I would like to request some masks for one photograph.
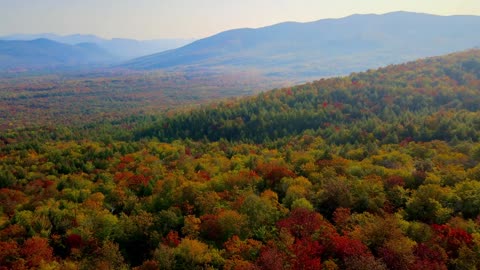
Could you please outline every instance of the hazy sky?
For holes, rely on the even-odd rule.
[[[105,38],[120,37],[143,39],[168,38],[201,38],[229,29],[247,27],[260,27],[286,21],[306,22],[326,18],[337,18],[356,13],[375,13],[380,14],[399,10],[420,12],[443,15],[463,14],[480,15],[480,0],[317,0],[0,0],[0,35],[20,33],[94,34]]]

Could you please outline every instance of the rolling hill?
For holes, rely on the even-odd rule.
[[[382,15],[354,15],[339,19],[326,19],[307,23],[287,22],[256,29],[239,29],[227,31],[192,43],[181,48],[143,57],[127,62],[122,66],[133,69],[187,69],[191,68],[240,69],[258,69],[270,75],[302,77],[313,77],[338,75],[416,59],[422,57],[433,56],[471,48],[480,45],[480,37],[474,33],[480,28],[480,16],[441,16],[404,12],[395,12]]]
[[[60,68],[98,64],[113,63],[117,59],[103,49],[92,43],[82,43],[75,45],[71,45],[60,43],[46,39],[38,39],[30,41],[4,41],[0,40],[0,69],[7,70],[12,70],[50,68]]]
[[[314,131],[331,144],[362,143],[373,140],[389,143],[397,143],[403,140],[428,141],[433,140],[468,140],[477,141],[480,137],[480,124],[478,120],[480,107],[480,50],[470,50],[464,52],[412,62],[360,73],[354,73],[346,77],[324,79],[293,87],[269,91],[256,96],[235,101],[230,101],[164,118],[137,133],[137,138],[155,137],[165,141],[185,139],[217,141],[221,139],[232,141],[252,141],[257,143],[274,140],[288,136],[301,134],[307,130]]]

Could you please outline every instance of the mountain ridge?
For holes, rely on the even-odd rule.
[[[57,42],[44,38],[40,38],[29,41],[16,41],[18,40],[8,41],[0,40],[0,69],[8,70],[13,69],[25,69],[58,68],[72,67],[77,65],[84,66],[109,63],[113,63],[117,60],[113,56],[103,49],[92,43],[82,43],[75,45],[71,45]]]
[[[32,40],[40,38],[46,38],[50,40],[71,45],[88,42],[97,44],[100,47],[108,51],[113,55],[121,60],[126,60],[130,59],[179,47],[192,41],[195,39],[162,39],[140,40],[125,38],[114,38],[108,39],[89,34],[58,35],[51,33],[43,33],[39,34],[14,34],[0,37],[0,40]]]
[[[471,33],[480,27],[480,16],[467,15],[443,16],[406,12],[395,12],[379,15],[353,15],[338,19],[324,19],[306,23],[292,22],[285,22],[259,28],[242,28],[225,31],[197,41],[176,49],[139,58],[123,63],[122,67],[134,69],[176,69],[204,67],[215,68],[254,68],[263,69],[267,72],[278,72],[283,75],[333,76],[411,60],[418,58],[439,55],[478,46],[480,39]]]

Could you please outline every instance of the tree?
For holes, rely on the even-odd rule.
[[[407,203],[405,209],[410,219],[424,221],[428,223],[443,223],[449,218],[453,210],[450,206],[454,200],[453,194],[450,188],[432,184],[427,184],[419,187],[414,193]]]
[[[16,208],[22,204],[27,202],[27,198],[26,196],[23,192],[16,190],[6,188],[2,188],[1,190],[0,188],[0,205],[2,206],[3,212],[9,216],[13,216],[15,212]]]
[[[259,255],[260,251],[262,247],[262,242],[251,239],[247,239],[243,241],[237,236],[235,235],[227,241],[226,241],[224,245],[226,253],[225,269],[256,269],[254,263]]]
[[[20,250],[20,253],[26,262],[26,266],[30,268],[34,268],[38,267],[43,263],[47,263],[53,261],[54,257],[53,254],[53,250],[48,243],[48,239],[37,237],[32,237],[24,242]]]
[[[289,249],[292,254],[291,265],[292,269],[302,269],[307,270],[312,269],[312,270],[321,268],[321,256],[324,250],[324,246],[321,246],[319,242],[308,238],[303,238],[295,241],[289,248]]]
[[[205,215],[200,218],[202,222],[200,226],[201,228],[202,235],[206,238],[217,242],[218,245],[222,243],[234,235],[239,235],[242,239],[247,236],[248,232],[246,225],[247,225],[247,216],[237,213],[239,212],[232,210],[221,209],[216,215]]]
[[[473,246],[473,239],[472,235],[462,229],[454,228],[448,225],[441,225],[433,224],[432,227],[435,233],[433,240],[433,242],[438,244],[447,252],[448,258],[453,259],[458,258],[460,250],[463,246],[469,248]]]
[[[276,224],[279,229],[285,228],[292,235],[297,239],[310,238],[313,234],[321,229],[323,230],[330,231],[328,230],[334,231],[333,226],[326,221],[320,214],[303,208],[297,208],[291,211],[289,216],[281,220]]]
[[[5,270],[6,270],[10,268],[19,260],[20,254],[20,250],[19,246],[16,242],[12,241],[4,242],[5,241],[0,241],[0,269]]]
[[[464,181],[466,182],[461,182],[455,185],[454,191],[458,199],[457,200],[458,210],[460,210],[465,218],[474,218],[480,215],[480,182],[476,181]]]
[[[177,262],[176,266],[181,269],[203,269],[210,266],[220,266],[223,262],[216,250],[211,249],[204,243],[198,240],[185,238],[181,242],[174,250],[175,257]]]

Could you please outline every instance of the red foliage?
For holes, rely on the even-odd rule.
[[[141,175],[134,175],[128,178],[128,185],[130,188],[134,188],[138,186],[147,186],[150,180],[150,178],[140,174]]]
[[[323,253],[324,249],[318,241],[314,241],[308,238],[304,238],[296,241],[289,248],[293,255],[292,264],[292,269],[303,269],[307,270],[311,269],[312,270],[321,269],[321,254]]]
[[[267,184],[270,186],[274,186],[275,184],[279,183],[282,178],[287,177],[295,177],[295,173],[283,165],[273,164],[260,164],[255,170],[259,175],[263,176],[263,178],[267,180]]]
[[[436,261],[422,260],[416,260],[414,264],[411,267],[411,269],[419,269],[438,270],[445,270],[449,269],[447,267],[444,263],[434,262]]]
[[[229,177],[225,179],[225,184],[228,185],[228,189],[232,189],[235,187],[240,187],[251,186],[255,184],[259,179],[260,178],[255,171],[241,171],[238,173],[232,174],[228,176]]]
[[[37,179],[38,180],[34,180],[28,183],[25,188],[25,192],[28,193],[32,194],[41,192],[42,190],[47,188],[54,184],[54,181],[49,180],[45,180]]]
[[[287,265],[288,261],[288,257],[286,253],[282,251],[276,246],[270,243],[269,245],[263,247],[260,253],[260,255],[257,261],[257,264],[261,269],[270,270],[288,269]]]
[[[412,175],[416,183],[423,183],[423,180],[424,182],[427,176],[426,172],[421,170],[417,170],[413,172]]]
[[[210,175],[207,171],[201,170],[200,169],[197,173],[197,177],[198,175],[200,179],[208,181],[211,179]]]
[[[402,188],[405,184],[405,182],[403,178],[399,176],[389,176],[388,178],[384,179],[384,184],[385,188],[390,189],[396,186],[402,186]]]
[[[184,201],[180,206],[180,208],[183,214],[186,215],[192,215],[194,212],[195,208],[196,207],[187,201]]]
[[[6,269],[10,269],[13,263],[18,259],[19,255],[19,248],[17,243],[12,241],[6,242],[1,242],[0,240],[0,270]]]
[[[159,263],[153,260],[146,260],[148,261],[144,261],[142,265],[137,267],[133,268],[135,270],[158,270],[160,268]]]
[[[119,172],[115,173],[114,179],[117,184],[119,184],[127,180],[134,175],[133,173],[129,171],[124,171],[126,172]]]
[[[22,255],[25,258],[27,267],[36,267],[40,265],[42,261],[49,262],[53,260],[53,249],[49,245],[47,239],[38,237],[32,237],[24,242],[20,251]]]
[[[353,79],[352,78],[351,82],[354,87],[357,88],[357,89],[362,87],[362,84],[359,80]]]
[[[404,270],[408,269],[408,267],[409,263],[405,261],[403,257],[393,250],[387,247],[383,246],[378,251],[378,255],[382,258],[383,262],[387,265],[388,269],[393,269]]]
[[[126,164],[131,163],[135,161],[134,157],[130,155],[125,155],[127,156],[122,157],[120,160],[121,163],[125,163]]]
[[[167,235],[163,240],[162,243],[170,247],[175,247],[179,245],[181,241],[179,235],[177,231],[170,231]]]
[[[447,268],[446,263],[448,259],[446,253],[441,247],[437,246],[431,247],[425,244],[421,243],[416,246],[414,250],[414,255],[417,257],[412,269],[425,269],[446,270]]]
[[[66,243],[69,248],[80,248],[83,244],[82,238],[80,235],[76,234],[71,234],[67,237],[66,242]]]
[[[120,171],[127,169],[132,169],[136,166],[134,157],[131,155],[127,155],[120,158],[120,162],[117,166],[117,169]]]
[[[236,195],[234,191],[225,190],[218,192],[217,191],[217,195],[221,198],[221,200],[229,201],[236,198],[237,194]]]
[[[337,235],[333,235],[331,238],[332,243],[335,254],[343,258],[354,256],[372,256],[367,246],[360,241],[356,239],[352,239],[346,236]]]
[[[12,224],[0,231],[0,241],[3,240],[23,240],[25,237],[27,232],[23,226],[16,224]]]
[[[208,214],[200,217],[201,221],[200,232],[208,239],[215,240],[219,240],[221,237],[222,231],[220,225],[218,221],[218,216],[213,214]]]
[[[245,197],[243,196],[239,196],[235,201],[231,203],[232,208],[236,210],[240,209],[244,203],[245,199]]]
[[[350,218],[351,214],[351,210],[348,208],[338,208],[334,211],[333,215],[333,219],[336,225],[338,226],[342,226],[346,224]]]
[[[473,244],[473,240],[472,235],[461,229],[453,228],[448,225],[441,225],[434,224],[432,227],[436,235],[434,241],[444,248],[450,258],[456,258],[458,255],[458,251],[463,244],[470,248]]]
[[[297,208],[292,211],[288,217],[279,221],[276,225],[280,228],[285,228],[295,237],[301,239],[301,238],[310,237],[316,231],[320,229],[323,225],[327,225],[327,222],[323,220],[322,216],[319,213],[313,212],[303,208]]]
[[[7,215],[11,216],[15,213],[15,209],[19,203],[20,204],[27,202],[27,198],[23,192],[11,189],[6,188],[2,188],[1,190],[0,188],[0,205],[2,206],[3,210]]]
[[[406,138],[399,143],[400,146],[404,147],[408,145],[408,143],[412,142],[413,140],[413,138],[412,137],[408,137]]]

